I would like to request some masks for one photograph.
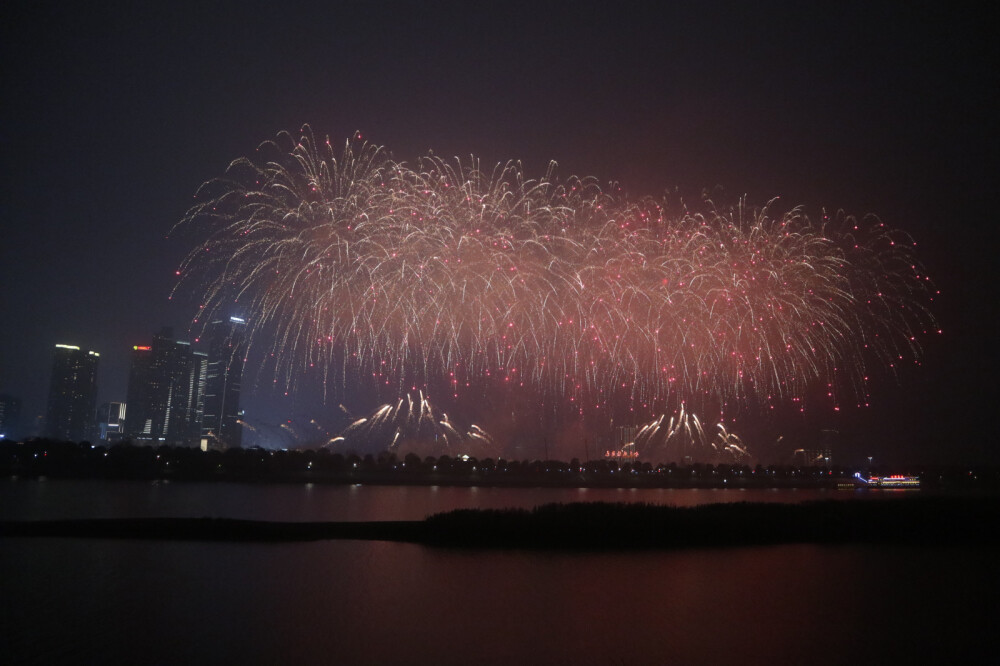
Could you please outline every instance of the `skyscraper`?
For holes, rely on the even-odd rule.
[[[189,446],[197,443],[200,432],[201,403],[206,365],[203,354],[193,351],[189,342],[174,340],[172,328],[166,327],[153,337],[152,346],[134,346],[126,402],[125,435],[138,442],[179,446]]]
[[[83,351],[76,345],[56,344],[46,416],[46,435],[51,438],[72,441],[82,441],[92,437],[94,428],[97,390],[96,381],[99,353],[92,351]]]
[[[13,439],[20,436],[20,416],[21,402],[19,398],[4,394],[0,394],[0,440],[7,439]]]
[[[242,375],[246,350],[245,330],[246,326],[245,320],[237,317],[231,317],[227,320],[214,320],[206,330],[209,346],[202,427],[202,447],[215,446],[223,448],[241,447],[242,434],[240,420],[242,413],[239,406]]]
[[[153,431],[153,419],[152,415],[154,399],[152,395],[154,391],[152,387],[152,345],[135,345],[132,351],[130,369],[126,399],[126,415],[124,433],[126,437],[138,441],[149,441]]]

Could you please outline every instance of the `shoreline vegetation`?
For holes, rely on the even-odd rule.
[[[334,522],[271,522],[214,518],[147,518],[0,522],[0,537],[94,538],[275,543],[343,539],[405,542],[437,547],[487,549],[617,550],[757,546],[795,543],[832,544],[888,544],[930,546],[996,546],[995,526],[1000,520],[1000,497],[909,496],[898,499],[842,501],[825,500],[795,504],[765,503],[736,503],[678,507],[633,503],[579,503],[543,505],[532,510],[517,509],[495,510],[463,509],[434,515],[420,521]]]
[[[189,482],[294,483],[487,487],[633,488],[807,488],[850,489],[859,485],[854,474],[882,476],[897,474],[919,477],[921,489],[1000,492],[1000,467],[937,466],[876,466],[861,468],[832,465],[756,465],[728,462],[658,462],[601,458],[594,460],[513,460],[442,455],[437,457],[389,452],[364,456],[321,449],[276,451],[257,448],[202,451],[192,447],[109,445],[39,440],[0,443],[0,477],[126,480],[157,480]]]

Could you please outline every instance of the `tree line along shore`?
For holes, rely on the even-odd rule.
[[[858,475],[904,474],[919,477],[921,489],[970,490],[1000,490],[1000,467],[939,466],[873,467],[862,470],[844,466],[752,465],[723,463],[626,461],[607,459],[585,461],[480,459],[466,456],[424,456],[389,453],[364,456],[321,449],[275,451],[256,448],[202,451],[197,448],[122,444],[108,446],[40,439],[0,444],[0,476],[34,478],[161,479],[202,482],[213,481],[354,484],[543,487],[705,488],[853,488]]]

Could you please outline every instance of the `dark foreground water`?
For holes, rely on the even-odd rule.
[[[34,520],[139,517],[214,517],[282,521],[331,521],[420,520],[432,514],[463,508],[530,508],[552,502],[643,502],[666,505],[687,506],[725,502],[797,502],[821,499],[852,499],[866,497],[901,497],[913,491],[845,491],[814,489],[624,489],[526,488],[293,484],[257,484],[136,481],[0,479],[0,520]]]
[[[773,547],[602,554],[455,551],[384,542],[336,541],[280,545],[0,538],[0,662],[70,663],[623,664],[697,663],[842,664],[869,662],[953,663],[990,656],[997,617],[996,549],[789,545]],[[0,483],[3,518],[114,517],[149,515],[213,515],[264,519],[353,520],[414,518],[458,506],[522,506],[569,499],[552,496],[576,491],[513,489],[348,488],[284,486],[192,485],[163,494],[162,484],[18,481],[16,490]],[[691,505],[691,495],[730,500],[728,491],[654,491]],[[617,499],[612,491],[585,491],[583,499]],[[786,499],[803,498],[782,490]]]

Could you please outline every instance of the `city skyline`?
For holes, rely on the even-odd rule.
[[[139,443],[175,445],[192,445],[198,443],[201,433],[207,353],[193,350],[189,342],[175,339],[172,328],[166,327],[152,337],[152,344],[133,347],[128,387],[126,398],[125,437]]]
[[[166,326],[153,335],[151,344],[133,345],[126,394],[97,404],[97,352],[61,343],[55,344],[46,414],[27,424],[18,421],[19,406],[11,396],[4,396],[4,413],[5,435],[20,438],[43,437],[76,441],[88,440],[115,443],[128,441],[143,445],[191,446],[206,449],[241,447],[240,386],[245,350],[239,329],[246,325],[242,319],[233,316],[227,321],[215,321],[210,328],[211,336],[202,350],[193,348],[190,342],[175,339],[172,328]]]

